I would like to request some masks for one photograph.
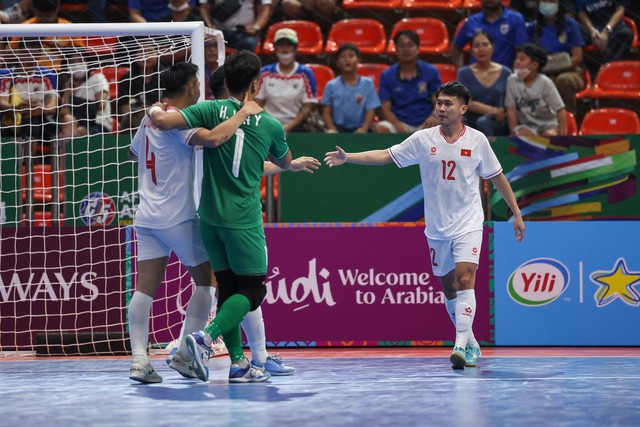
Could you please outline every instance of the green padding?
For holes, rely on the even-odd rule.
[[[313,174],[288,172],[281,175],[280,192],[281,214],[279,219],[283,222],[354,222],[359,221],[381,208],[415,186],[420,182],[418,166],[401,169],[394,164],[383,166],[373,166],[345,165],[333,168],[326,167],[323,161],[326,152],[335,150],[335,146],[339,145],[348,152],[356,152],[377,149],[385,149],[404,140],[408,135],[348,134],[289,134],[288,141],[294,158],[304,155],[315,157],[323,163],[322,167]]]
[[[17,145],[14,140],[2,139],[0,143],[0,169],[1,173],[0,178],[0,224],[11,225],[17,225],[19,222],[17,205],[20,201],[20,189],[21,189],[19,172],[17,154]]]

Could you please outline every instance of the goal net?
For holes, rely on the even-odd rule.
[[[2,123],[0,145],[0,354],[124,354],[128,351],[127,324],[127,305],[135,286],[135,234],[131,226],[137,202],[136,163],[129,160],[127,155],[131,139],[146,109],[163,96],[158,74],[167,66],[180,61],[191,61],[200,67],[201,94],[205,95],[205,42],[217,44],[218,64],[224,62],[224,41],[220,32],[206,29],[202,23],[119,24],[84,24],[0,25],[0,106]],[[189,275],[173,256],[152,309],[150,344],[158,349],[178,338],[187,302],[192,292]]]

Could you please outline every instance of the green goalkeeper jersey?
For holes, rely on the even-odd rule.
[[[254,116],[249,116],[241,126],[229,140],[217,148],[204,148],[202,190],[198,213],[201,220],[215,226],[238,229],[251,228],[262,225],[262,209],[260,199],[260,183],[263,173],[264,163],[269,153],[277,159],[284,157],[289,149],[282,126],[276,118],[264,112]],[[241,103],[235,99],[230,99],[200,102],[180,111],[189,127],[198,127],[212,129],[235,114],[241,107]]]

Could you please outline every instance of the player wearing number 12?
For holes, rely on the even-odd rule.
[[[394,162],[399,168],[419,164],[424,197],[425,231],[431,253],[431,263],[434,274],[439,277],[446,299],[446,309],[456,329],[456,340],[450,359],[454,368],[474,367],[481,353],[479,345],[473,334],[472,327],[476,306],[474,287],[482,240],[484,214],[480,194],[480,178],[491,180],[512,211],[515,236],[518,241],[523,240],[525,228],[520,210],[500,164],[484,134],[463,124],[462,117],[467,110],[470,97],[468,89],[458,82],[449,82],[440,86],[436,94],[437,101],[435,110],[438,126],[416,132],[404,141],[386,150],[376,150],[358,153],[347,153],[338,146],[335,152],[326,153],[325,161],[329,167],[350,163],[365,165],[382,165]]]
[[[193,369],[203,382],[209,378],[203,359],[212,352],[211,343],[221,334],[229,351],[232,364],[229,377],[230,382],[257,382],[267,380],[270,375],[249,363],[242,350],[240,323],[247,313],[258,309],[266,294],[265,280],[267,268],[266,240],[263,227],[259,188],[264,162],[268,158],[279,167],[287,170],[291,163],[291,155],[282,126],[275,118],[264,112],[247,118],[233,136],[221,147],[204,149],[202,191],[198,212],[200,219],[200,232],[218,283],[218,313],[206,330],[186,336],[185,340],[193,357]],[[229,56],[224,66],[226,81],[230,95],[228,99],[202,102],[181,110],[180,118],[170,114],[156,114],[151,116],[155,124],[162,129],[197,127],[211,129],[233,117],[243,107],[240,101],[249,93],[248,99],[252,99],[256,92],[261,63],[256,55],[248,51],[239,51]]]

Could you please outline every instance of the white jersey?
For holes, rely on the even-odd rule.
[[[482,230],[484,215],[480,194],[480,177],[487,180],[502,173],[502,168],[485,135],[478,131],[463,125],[460,135],[452,141],[448,141],[442,132],[440,126],[418,131],[401,143],[388,148],[391,157],[399,168],[419,164],[424,197],[424,206],[426,226],[425,233],[428,238],[439,240],[452,239],[476,230]]]
[[[164,131],[158,129],[152,124],[148,116],[144,117],[131,143],[131,150],[138,156],[138,181],[139,203],[135,216],[134,224],[138,226],[155,229],[162,229],[169,228],[191,219],[197,218],[192,186],[194,175],[194,148],[187,144],[197,129],[176,130]],[[178,111],[176,108],[168,111]]]

